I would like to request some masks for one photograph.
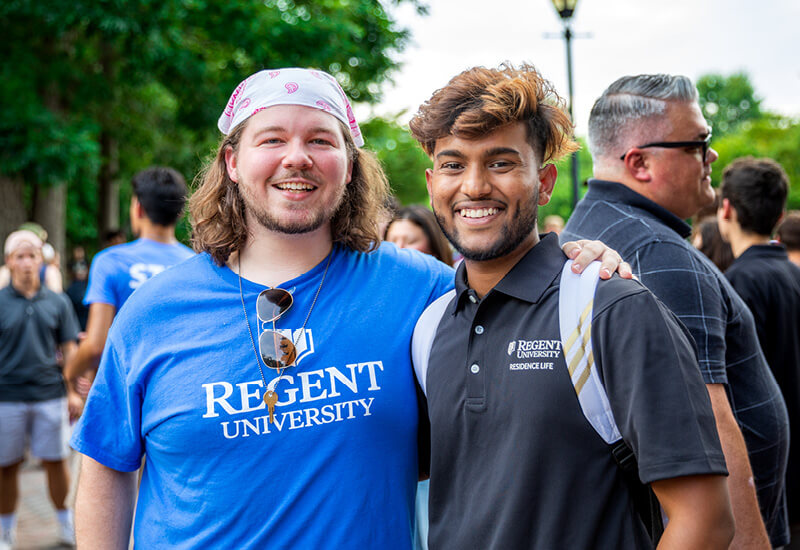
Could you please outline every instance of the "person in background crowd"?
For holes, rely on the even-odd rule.
[[[558,235],[562,232],[565,224],[564,220],[561,216],[557,215],[549,215],[544,218],[542,233],[546,233],[553,232]]]
[[[43,243],[41,252],[43,260],[39,275],[42,282],[46,287],[55,292],[60,293],[63,291],[63,282],[61,273],[59,256],[53,247],[47,241],[47,232],[40,224],[33,222],[25,222],[17,230],[24,230],[33,232]],[[7,286],[10,281],[10,274],[6,265],[0,266],[0,288]]]
[[[724,169],[720,188],[722,201],[717,215],[721,236],[730,244],[735,259],[724,274],[752,312],[761,348],[783,394],[789,414],[790,438],[790,449],[786,480],[786,492],[792,543],[784,548],[800,549],[800,268],[791,262],[783,245],[771,243],[771,237],[784,212],[789,189],[788,177],[782,167],[773,160],[748,157],[735,160]]]
[[[150,278],[193,255],[192,250],[177,241],[175,234],[175,226],[183,210],[188,190],[183,177],[172,168],[156,167],[137,172],[132,181],[133,194],[130,205],[131,226],[138,240],[109,247],[97,254],[92,261],[86,294],[82,302],[89,307],[85,338],[81,342],[73,359],[65,365],[64,375],[68,385],[72,390],[79,378],[96,370],[104,348],[109,329],[115,316],[129,296]]]
[[[19,469],[28,447],[34,456],[40,459],[47,476],[50,497],[55,507],[60,528],[59,541],[66,544],[74,544],[72,512],[65,506],[70,481],[67,467],[68,409],[65,388],[57,358],[58,350],[66,361],[74,354],[78,328],[74,312],[66,298],[41,284],[40,271],[43,264],[41,253],[42,240],[30,230],[20,230],[10,234],[4,244],[4,256],[11,275],[11,283],[0,291],[0,425],[0,549],[7,550],[13,546],[15,540]],[[71,402],[70,408],[81,406]]]
[[[693,225],[691,239],[692,245],[700,251],[714,263],[719,270],[724,272],[731,264],[734,259],[732,250],[729,243],[722,239],[716,218],[705,218]]]
[[[697,89],[686,76],[658,75],[623,76],[608,87],[592,107],[589,122],[589,146],[593,161],[594,179],[589,180],[587,192],[572,215],[561,238],[599,238],[617,248],[633,266],[636,276],[685,323],[697,344],[700,369],[710,397],[729,473],[728,483],[737,528],[732,548],[757,548],[780,547],[789,541],[785,495],[785,476],[789,444],[787,410],[779,388],[760,349],[752,314],[721,272],[708,259],[686,241],[691,229],[684,221],[713,202],[715,194],[711,185],[711,165],[719,157],[710,145],[711,131],[699,107]]]
[[[555,234],[538,235],[536,211],[550,200],[558,174],[554,162],[577,148],[563,101],[532,66],[494,68],[475,67],[458,75],[423,104],[408,126],[434,164],[425,174],[434,213],[445,235],[464,258],[455,275],[455,289],[428,307],[415,327],[412,354],[419,384],[425,394],[431,429],[429,545],[433,549],[652,549],[652,539],[633,504],[631,490],[610,446],[623,440],[638,464],[633,475],[651,485],[668,520],[659,547],[704,550],[727,548],[734,531],[725,477],[726,470],[709,403],[689,335],[672,314],[638,282],[615,277],[597,284],[593,312],[581,302],[583,335],[560,327],[562,299],[578,301],[580,292],[561,290],[560,280],[576,278]],[[602,438],[582,409],[587,397],[596,395],[598,377],[603,380],[609,408],[596,412],[606,420]],[[578,349],[588,357],[582,365]],[[591,340],[592,352],[583,347]]]
[[[776,239],[785,246],[790,260],[800,267],[800,211],[789,211],[782,221],[779,225],[776,234]]]
[[[102,248],[106,248],[120,244],[124,244],[126,240],[124,232],[120,229],[110,229],[104,233],[103,238],[102,244]]]
[[[78,320],[81,332],[85,331],[88,318],[89,307],[82,303],[87,289],[88,277],[88,265],[83,247],[78,246],[73,249],[72,255],[72,259],[69,265],[69,269],[72,280],[65,293],[70,300],[76,313]]]
[[[410,248],[433,256],[447,265],[452,265],[452,251],[447,240],[439,228],[432,212],[426,207],[419,205],[412,205],[406,207],[402,207],[397,210],[394,217],[386,229],[384,236],[384,240],[394,243],[400,248]]]
[[[418,477],[418,404],[408,349],[414,322],[423,309],[452,285],[452,270],[428,255],[406,253],[382,242],[378,227],[386,205],[388,185],[375,156],[361,148],[364,142],[347,97],[332,75],[316,70],[291,68],[259,71],[235,88],[217,123],[224,136],[190,203],[195,248],[202,253],[151,280],[132,295],[110,329],[107,349],[71,444],[84,455],[76,503],[76,528],[80,548],[128,548],[137,485],[135,472],[146,457],[132,534],[136,548],[352,548],[411,549],[414,493]],[[579,260],[584,267],[602,246],[587,243]],[[613,271],[618,265],[617,253],[607,251],[604,267]],[[581,246],[564,245],[575,256]]]

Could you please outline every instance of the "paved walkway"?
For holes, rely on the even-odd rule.
[[[49,498],[45,473],[37,461],[29,459],[23,465],[20,472],[20,494],[18,510],[17,543],[14,550],[36,550],[69,548],[58,543],[58,526],[53,506]]]

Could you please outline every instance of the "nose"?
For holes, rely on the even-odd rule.
[[[290,140],[287,144],[286,154],[283,158],[282,165],[286,168],[294,168],[305,169],[311,167],[313,162],[306,147],[305,143],[299,140]]]
[[[489,194],[491,190],[491,186],[481,165],[473,163],[463,171],[460,189],[462,193],[472,199],[480,198]]]
[[[706,160],[706,164],[711,164],[716,161],[719,157],[718,153],[711,147],[710,146],[707,155]]]

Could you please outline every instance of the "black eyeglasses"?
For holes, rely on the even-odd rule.
[[[272,369],[281,370],[291,365],[295,360],[297,355],[296,348],[293,342],[274,329],[274,324],[293,304],[293,299],[291,293],[281,288],[273,288],[260,291],[257,300],[257,318],[262,323],[273,323],[273,329],[262,332],[259,336],[259,353],[266,366]]]
[[[636,147],[634,147],[639,149],[656,147],[669,148],[691,148],[695,149],[700,148],[702,154],[701,158],[703,163],[707,163],[708,151],[710,147],[711,135],[710,133],[704,140],[684,141],[654,142]],[[627,152],[620,157],[620,160],[624,160],[630,151],[629,149]]]

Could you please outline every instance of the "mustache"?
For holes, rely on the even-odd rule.
[[[292,180],[295,179],[301,179],[309,181],[320,187],[321,183],[316,175],[306,170],[295,170],[271,176],[266,182],[268,184],[274,184]]]

